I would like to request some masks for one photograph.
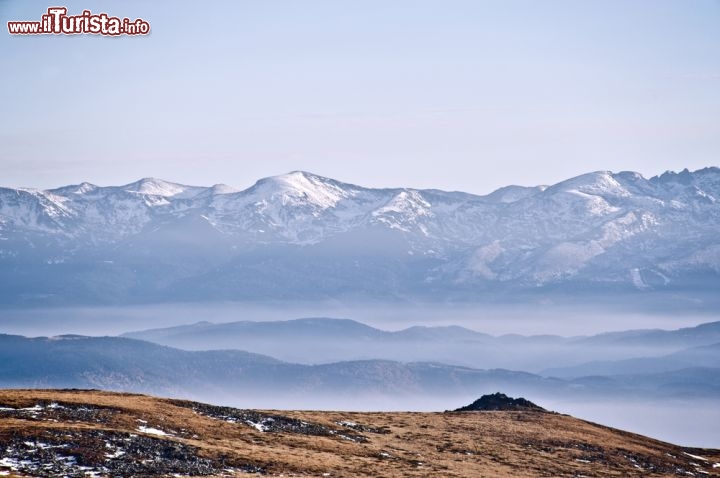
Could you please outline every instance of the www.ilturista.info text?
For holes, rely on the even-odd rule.
[[[111,16],[105,13],[94,14],[89,10],[85,10],[79,15],[67,15],[67,7],[51,7],[42,16],[40,21],[7,21],[9,34],[20,35],[63,34],[90,34],[114,36],[123,35],[147,35],[150,31],[150,23],[140,18],[133,20]]]

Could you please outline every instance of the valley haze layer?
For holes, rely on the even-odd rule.
[[[273,302],[337,300],[353,301],[462,303],[535,301],[573,297],[580,302],[613,297],[613,302],[627,300],[685,309],[717,310],[720,278],[720,169],[712,167],[691,172],[667,173],[647,179],[635,172],[592,172],[549,186],[528,187],[508,186],[485,196],[436,190],[396,189],[369,189],[301,171],[264,179],[242,192],[221,184],[210,187],[187,186],[147,178],[124,186],[102,187],[86,183],[49,190],[1,188],[0,193],[0,307],[136,304],[176,302],[246,301]]]

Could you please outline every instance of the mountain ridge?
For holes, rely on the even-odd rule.
[[[60,388],[96,388],[129,392],[155,393],[201,397],[212,396],[236,399],[238,392],[244,400],[284,397],[288,400],[321,400],[329,394],[340,403],[350,400],[357,404],[359,397],[397,399],[406,399],[418,394],[427,398],[486,393],[498,388],[514,393],[562,397],[631,397],[635,396],[670,397],[691,394],[695,397],[715,399],[720,388],[719,345],[697,350],[710,353],[707,357],[699,356],[692,349],[676,354],[685,358],[681,368],[674,367],[640,370],[614,370],[602,376],[577,374],[573,377],[557,377],[504,368],[454,365],[434,361],[374,359],[356,359],[323,363],[305,364],[276,359],[269,355],[229,349],[202,351],[188,351],[131,338],[115,337],[94,337],[75,335],[29,338],[24,336],[0,334],[0,387],[25,388],[51,387]]]
[[[495,336],[458,326],[424,327],[414,326],[399,330],[388,331],[348,319],[306,318],[280,321],[240,321],[214,324],[206,321],[193,324],[128,332],[120,336],[188,350],[238,349],[274,357],[285,361],[308,364],[370,359],[398,360],[405,362],[438,362],[464,366],[518,370],[544,374],[550,369],[587,366],[587,362],[615,360],[651,360],[720,343],[720,321],[672,330],[631,330],[588,336],[525,336],[516,334]],[[712,357],[702,360],[692,360],[674,368],[711,363]],[[715,364],[720,358],[720,354],[716,354]],[[579,375],[594,375],[590,372]]]
[[[301,171],[262,179],[241,192],[223,185],[196,187],[147,178],[122,186],[101,187],[85,183],[48,190],[0,188],[0,267],[0,304],[168,302],[181,297],[194,301],[239,299],[284,300],[355,297],[366,300],[476,301],[518,292],[555,295],[560,290],[573,294],[604,294],[615,292],[679,294],[687,303],[709,303],[720,279],[720,169],[712,167],[691,172],[667,173],[647,179],[638,173],[601,171],[585,174],[545,187],[505,187],[485,196],[431,189],[396,188],[370,189]]]

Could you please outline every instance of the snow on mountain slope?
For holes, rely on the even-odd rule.
[[[397,229],[406,232],[410,232],[410,225],[419,224],[421,218],[434,216],[431,210],[431,204],[425,200],[420,192],[411,190],[402,190],[392,197],[385,205],[372,211],[372,216],[379,222],[384,224],[393,229]],[[419,226],[419,232],[425,235],[429,235],[426,227]]]
[[[329,179],[299,171],[295,171],[284,175],[261,179],[251,188],[254,194],[261,197],[269,202],[276,202],[283,206],[311,206],[321,210],[336,207],[340,201],[356,195],[360,189],[349,185],[345,185]]]
[[[284,175],[262,179],[245,191],[213,197],[206,205],[206,217],[220,230],[227,234],[245,238],[263,243],[274,242],[301,244],[317,243],[330,234],[348,230],[357,218],[367,213],[369,207],[378,203],[379,199],[373,191],[303,172],[294,172]]]
[[[120,187],[124,191],[150,196],[171,197],[186,198],[202,192],[205,188],[188,186],[177,184],[153,178],[144,178],[136,182]]]
[[[96,277],[95,261],[113,265],[108,281],[120,273],[128,285],[159,280],[152,262],[163,256],[163,287],[192,287],[193,280],[223,280],[222,291],[265,282],[268,290],[285,280],[314,280],[324,275],[328,287],[364,288],[360,282],[376,277],[389,281],[396,290],[421,287],[471,290],[496,283],[528,288],[560,283],[618,284],[641,290],[717,284],[720,267],[720,168],[708,168],[692,172],[668,173],[648,179],[635,172],[591,172],[548,187],[508,186],[485,196],[435,190],[396,189],[370,189],[299,171],[260,180],[243,192],[224,185],[194,187],[148,178],[123,186],[102,187],[86,183],[44,191],[29,189],[0,189],[0,260],[15,264],[88,263],[85,275]],[[384,248],[393,260],[376,261],[371,256]],[[85,286],[88,277],[73,276]],[[303,254],[312,254],[312,261],[301,259]],[[221,267],[215,279],[211,267]]]
[[[0,223],[6,226],[30,231],[63,233],[64,224],[75,216],[74,211],[66,205],[66,198],[55,194],[49,191],[43,191],[31,189],[19,189],[15,190],[3,188],[0,191]]]

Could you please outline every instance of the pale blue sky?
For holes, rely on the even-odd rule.
[[[226,183],[243,188],[261,177],[301,169],[363,185],[430,187],[485,193],[509,183],[529,185],[552,183],[590,170],[635,170],[650,176],[665,170],[718,165],[720,149],[720,2],[716,0],[487,1],[473,0],[245,0],[204,2],[128,0],[59,2],[78,14],[84,9],[150,21],[153,33],[147,37],[12,37],[4,28],[7,20],[38,20],[50,4],[31,0],[0,0],[0,79],[0,185],[49,187],[86,180],[103,185],[126,183],[147,175],[192,184]]]

